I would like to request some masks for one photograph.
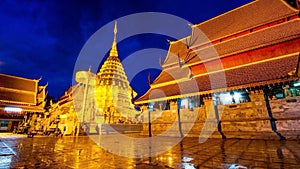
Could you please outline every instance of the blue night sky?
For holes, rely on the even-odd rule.
[[[0,0],[0,73],[14,75],[34,79],[42,78],[40,85],[44,85],[48,82],[48,95],[58,98],[72,85],[72,77],[75,62],[82,48],[88,39],[99,29],[106,24],[119,18],[127,15],[142,12],[162,12],[178,16],[194,24],[199,23],[240,6],[253,1],[251,0],[187,0],[183,1],[165,0],[160,1],[122,0],[78,1],[79,0],[70,1],[37,1],[31,0],[26,1]],[[154,34],[141,34],[125,39],[118,44],[119,57],[122,60],[133,53],[142,49],[153,48],[168,49],[168,43],[166,39],[175,40],[166,36]],[[152,81],[159,74],[159,70],[148,69],[140,72],[131,79],[131,85],[139,95],[143,94],[148,88],[147,79],[148,72],[151,72],[151,77]],[[159,64],[159,56],[155,56],[154,63]],[[112,39],[108,38],[110,44]],[[113,35],[111,29],[111,38]]]

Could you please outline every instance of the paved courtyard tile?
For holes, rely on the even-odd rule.
[[[167,151],[150,157],[134,158],[130,158],[117,155],[107,151],[100,147],[88,136],[72,137],[47,137],[43,136],[31,138],[28,138],[23,135],[0,134],[0,168],[49,168],[53,169],[60,168],[64,169],[73,168],[85,169],[110,168],[128,169],[133,168],[184,168],[188,169],[203,168],[225,168],[229,169],[240,168],[261,168],[300,169],[300,140],[289,141],[269,140],[249,140],[229,139],[225,140],[217,139],[210,139],[203,143],[199,144],[198,138],[186,138]],[[120,143],[113,135],[101,136],[111,139],[111,143],[116,145]],[[122,145],[123,146],[131,146],[137,148],[136,152],[142,148],[148,148],[150,152],[152,147],[141,147],[141,145],[128,145]],[[166,142],[174,138],[166,138],[167,141],[157,144],[161,147],[169,144]]]

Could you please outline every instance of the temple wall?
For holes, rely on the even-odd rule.
[[[177,111],[165,110],[167,111],[158,111],[150,112],[152,133],[153,136],[162,134],[168,136],[179,136],[178,126],[177,115]],[[148,135],[148,114],[149,113],[145,112],[143,122],[144,122],[143,129],[143,134]]]
[[[260,101],[256,101],[234,105],[219,105],[218,108],[219,112],[223,112],[220,117],[221,121],[222,130],[227,138],[233,138],[256,139],[260,139],[267,138],[265,139],[275,138],[279,137],[273,132],[271,126],[270,121],[264,100]]]
[[[223,132],[227,138],[232,138],[255,139],[274,139],[278,138],[277,134],[273,132],[271,127],[270,120],[267,110],[265,101],[264,100],[264,95],[262,91],[258,91],[250,94],[251,102],[247,102],[238,104],[226,105],[218,105],[218,109],[220,117],[222,129]]]
[[[251,102],[247,102],[238,104],[224,105],[218,105],[217,107],[222,131],[227,138],[256,139],[279,139],[280,137],[272,130],[271,123],[262,91],[250,94]],[[217,126],[217,121],[211,100],[204,100],[205,105],[194,109],[180,109],[180,113],[182,129],[185,136],[192,137],[215,138],[222,138]],[[300,124],[300,97],[296,97],[292,98],[288,98],[269,101],[273,117],[277,119],[276,124],[278,132],[288,139],[300,139],[300,132],[299,128]],[[151,112],[151,120],[152,134],[153,136],[161,134],[165,136],[180,136],[177,113],[177,107],[173,106],[171,110],[157,111]],[[148,136],[148,115],[145,111],[144,116],[143,134]]]
[[[185,136],[192,137],[198,137],[200,136],[204,138],[221,138],[221,136],[218,132],[216,127],[217,123],[215,119],[215,113],[208,114],[209,110],[208,106],[203,106],[198,108],[190,109],[180,109],[180,115],[181,121],[182,131]],[[150,113],[151,119],[151,130],[153,136],[159,135],[168,136],[180,136],[177,111],[177,106],[174,106],[174,104],[171,104],[171,110],[159,111],[155,111]],[[148,113],[144,111],[143,118],[143,130],[142,135],[148,135]],[[207,100],[207,105],[211,104],[211,100]],[[205,125],[205,129],[203,132],[202,130]],[[208,116],[210,119],[206,120]]]
[[[277,127],[278,132],[279,132],[288,139],[299,139],[300,137],[300,97],[292,97],[290,98],[280,99],[276,100],[272,100],[270,101],[270,105],[272,110],[273,116],[273,117],[278,120],[276,121]]]

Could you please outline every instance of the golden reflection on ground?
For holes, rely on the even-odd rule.
[[[20,167],[35,168],[119,168],[184,168],[188,169],[201,168],[289,168],[298,168],[300,164],[300,148],[299,140],[288,141],[245,140],[231,139],[225,140],[215,139],[211,139],[202,144],[198,144],[198,138],[186,138],[180,143],[166,152],[147,158],[129,158],[116,155],[106,151],[100,147],[87,136],[73,137],[46,137],[44,136],[31,138],[21,137],[4,137],[0,134],[0,168],[16,168]],[[159,146],[165,146],[162,141]],[[135,150],[134,148],[131,152],[127,152],[132,154]]]

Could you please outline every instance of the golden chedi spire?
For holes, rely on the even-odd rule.
[[[116,41],[117,27],[117,21],[115,21],[114,30],[114,38],[110,52],[110,56],[118,56],[118,53],[116,45]]]
[[[135,116],[136,112],[132,103],[132,93],[135,93],[130,86],[130,84],[127,77],[122,64],[118,56],[117,45],[116,40],[117,28],[117,24],[115,21],[114,32],[114,38],[110,52],[108,58],[104,62],[101,67],[97,75],[98,78],[96,88],[96,100],[97,106],[100,111],[100,114],[107,114],[104,116],[111,117],[104,120],[108,123],[118,123],[119,119],[127,118],[127,120],[133,120]]]

